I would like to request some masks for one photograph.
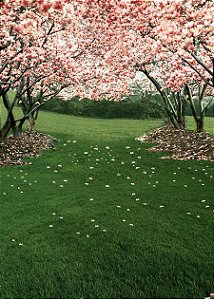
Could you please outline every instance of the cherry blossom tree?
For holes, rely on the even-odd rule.
[[[214,5],[213,1],[205,0],[179,0],[175,1],[165,0],[154,1],[150,0],[140,1],[136,0],[118,1],[112,1],[106,2],[93,0],[91,5],[101,12],[99,18],[101,19],[97,25],[97,30],[105,21],[108,25],[107,35],[116,41],[114,46],[119,48],[123,58],[122,63],[119,64],[121,69],[126,67],[126,64],[137,67],[138,71],[142,71],[154,85],[161,94],[166,110],[171,121],[175,127],[184,127],[182,105],[184,97],[191,104],[191,97],[183,90],[188,86],[206,86],[211,88],[203,88],[204,91],[199,96],[198,101],[202,102],[204,96],[213,95],[213,91],[210,91],[214,84],[213,75],[213,61],[214,37],[213,33]],[[197,130],[203,130],[203,118],[198,122],[196,117]],[[117,58],[115,57],[116,49],[109,54],[109,59],[114,60],[117,64]],[[175,104],[176,105],[172,105],[171,94]]]
[[[128,89],[128,70],[119,71],[105,56],[104,58],[103,53],[106,55],[109,44],[105,43],[101,43],[101,39],[94,32],[90,18],[97,18],[93,14],[85,15],[85,4],[81,1],[25,1],[17,0],[15,1],[2,1],[0,8],[0,24],[2,28],[0,39],[0,94],[7,112],[7,119],[0,132],[0,138],[3,139],[8,133],[11,128],[15,135],[22,127],[25,120],[31,119],[31,125],[33,125],[39,110],[42,105],[56,95],[64,88],[69,87],[73,94],[93,99],[97,99],[103,96],[117,98]],[[23,115],[20,119],[15,119],[13,112],[13,108],[18,103],[22,107]],[[11,103],[8,97],[8,93],[11,89],[16,93]]]

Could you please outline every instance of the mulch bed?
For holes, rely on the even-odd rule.
[[[155,143],[156,145],[148,149],[148,151],[153,152],[166,152],[173,153],[169,156],[164,156],[160,158],[164,159],[185,160],[205,160],[214,161],[214,136],[208,133],[204,132],[196,132],[185,130],[177,130],[169,126],[164,126],[152,131],[138,138],[139,141],[144,142]]]
[[[36,132],[37,131],[26,131],[15,137],[11,137],[7,138],[4,142],[0,143],[0,166],[5,165],[14,165],[27,164],[27,162],[22,161],[22,158],[29,157],[39,157],[41,150],[46,149],[50,149],[54,147],[53,144],[55,140],[54,138],[48,135]]]

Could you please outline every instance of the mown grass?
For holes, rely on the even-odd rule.
[[[0,297],[7,298],[27,297],[42,298],[100,297],[107,298],[117,297],[140,298],[202,298],[214,291],[213,231],[214,227],[213,174],[213,163],[204,161],[172,161],[159,159],[163,154],[150,153],[146,151],[149,145],[140,143],[134,138],[155,127],[161,125],[161,121],[104,120],[81,118],[41,112],[38,124],[38,129],[58,137],[53,151],[44,151],[40,158],[26,159],[33,164],[13,167],[1,167],[0,172],[1,180],[0,199],[1,203],[0,224]]]

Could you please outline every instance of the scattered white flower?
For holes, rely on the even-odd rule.
[[[89,185],[90,184],[86,182],[85,185]]]
[[[136,201],[139,201],[141,199],[137,198],[136,197]]]
[[[68,180],[66,179],[62,180],[65,182],[68,182]]]
[[[19,243],[19,246],[23,246],[23,243]]]
[[[51,214],[55,216],[57,214],[54,212]]]
[[[205,207],[205,208],[209,208],[211,206],[208,205],[206,206]]]
[[[105,185],[105,187],[109,188],[110,186],[109,185]]]
[[[164,208],[164,205],[160,205],[160,208]]]
[[[60,184],[60,188],[63,188],[65,186],[61,185]]]
[[[53,226],[54,225],[49,225],[49,228],[52,228]]]
[[[15,242],[15,239],[10,240],[13,242]]]
[[[197,215],[197,218],[200,218],[200,215]]]
[[[117,205],[117,208],[121,208],[121,206],[119,205]]]
[[[131,224],[130,222],[129,226],[133,226],[132,222]]]
[[[100,225],[95,225],[95,228],[98,228],[99,226]]]
[[[92,201],[95,199],[91,198],[88,200]]]
[[[78,232],[76,232],[77,235],[81,235],[80,234],[79,230]]]
[[[62,220],[63,218],[63,216],[61,216],[58,218]]]

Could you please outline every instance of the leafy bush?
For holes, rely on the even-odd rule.
[[[105,100],[99,101],[91,101],[87,99],[80,100],[77,96],[68,101],[65,101],[60,98],[56,98],[49,102],[44,105],[42,109],[54,112],[73,115],[78,116],[95,117],[102,118],[125,118],[138,119],[159,118],[163,117],[164,110],[160,104],[158,106],[159,98],[155,96],[152,97],[152,103],[149,98],[144,98],[141,96],[130,96],[119,102]]]

